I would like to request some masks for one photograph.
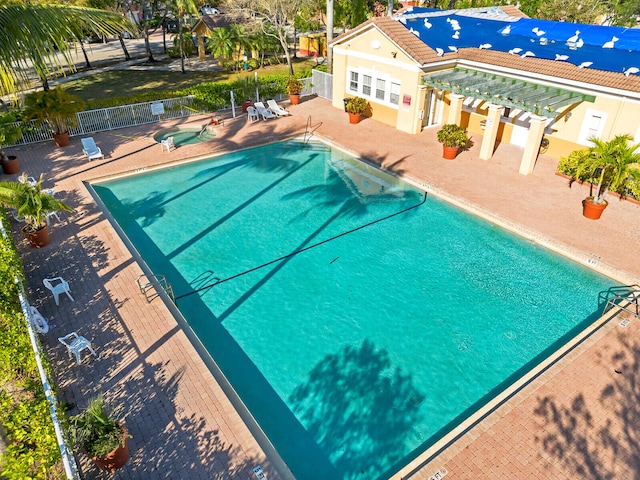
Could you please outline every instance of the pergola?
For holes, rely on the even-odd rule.
[[[584,101],[594,102],[595,97],[570,90],[544,85],[511,77],[464,68],[455,68],[451,70],[430,73],[422,77],[423,84],[462,95],[482,99],[494,104],[518,109],[549,118],[554,118],[560,114],[559,109]]]
[[[547,121],[561,115],[566,108],[584,101],[594,102],[595,96],[504,75],[457,67],[450,70],[428,73],[422,77],[422,83],[427,86],[451,92],[451,105],[449,123],[458,123],[463,97],[471,97],[484,100],[489,103],[489,112],[480,157],[487,161],[492,155],[501,113],[505,107],[518,109],[532,114],[527,145],[524,152],[519,173],[528,174],[532,172]]]

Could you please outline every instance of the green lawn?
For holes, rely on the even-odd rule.
[[[134,95],[150,91],[174,90],[203,83],[232,80],[236,80],[238,76],[253,75],[255,71],[235,73],[189,71],[189,66],[185,65],[187,73],[159,70],[149,66],[147,70],[114,70],[101,72],[64,83],[64,88],[88,102],[107,98]],[[287,64],[262,68],[257,70],[258,75],[288,74]],[[316,65],[314,59],[296,59],[294,65],[295,72],[311,68]]]

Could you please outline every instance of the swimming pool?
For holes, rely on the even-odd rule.
[[[181,126],[172,127],[161,130],[154,135],[154,140],[158,143],[172,136],[174,137],[174,144],[177,146],[194,144],[203,142],[214,139],[218,130],[213,126],[207,126],[191,125],[179,125]]]
[[[178,307],[297,478],[366,479],[385,478],[419,454],[597,317],[597,296],[614,282],[413,188],[326,145],[292,142],[276,144],[94,185],[96,191],[153,272],[166,275],[176,294]]]

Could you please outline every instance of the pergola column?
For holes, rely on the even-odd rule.
[[[490,160],[493,154],[498,131],[500,124],[500,118],[504,110],[504,106],[494,104],[490,104],[488,110],[482,143],[481,145],[479,157],[482,160]]]
[[[531,115],[529,131],[525,147],[520,166],[519,173],[525,175],[532,173],[537,159],[545,127],[548,119],[545,117],[535,115]]]
[[[453,124],[460,125],[464,96],[459,94],[450,93],[449,97],[450,101],[450,106],[447,120],[446,124]]]

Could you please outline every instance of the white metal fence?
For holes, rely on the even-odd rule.
[[[182,97],[101,109],[80,112],[76,114],[76,121],[68,121],[69,136],[76,136],[158,122],[163,120],[187,117],[191,115],[202,113],[195,105],[193,96]],[[50,127],[46,124],[38,125],[36,121],[18,122],[22,129],[22,137],[14,145],[22,145],[51,140],[52,136]]]
[[[317,94],[319,97],[332,101],[332,74],[331,74],[313,69],[312,73],[311,84],[312,82],[313,93]]]

